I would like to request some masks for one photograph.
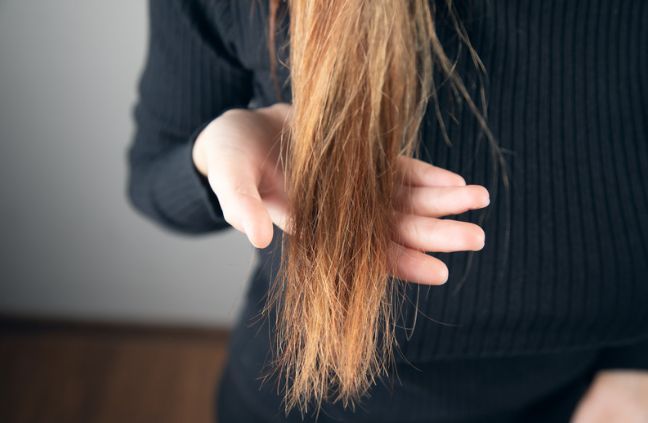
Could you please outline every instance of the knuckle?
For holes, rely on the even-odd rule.
[[[421,234],[425,235],[427,239],[431,239],[430,235],[435,233],[436,230],[437,232],[439,220],[435,218],[429,218],[427,219],[422,219],[420,225],[417,225],[417,232],[416,234],[420,236]]]
[[[426,230],[423,224],[417,219],[409,219],[409,222],[406,227],[406,232],[405,237],[408,242],[417,245],[421,243],[421,239],[425,236]]]

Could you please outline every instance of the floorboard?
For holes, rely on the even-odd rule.
[[[1,318],[0,323],[0,422],[194,422],[215,422],[213,406],[216,386],[226,355],[228,333],[222,329],[176,328],[28,320]]]

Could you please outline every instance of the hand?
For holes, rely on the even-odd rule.
[[[607,370],[599,372],[586,393],[580,401],[572,418],[572,423],[643,423],[648,422],[648,371],[622,370]]]
[[[485,187],[478,185],[467,185],[463,178],[457,174],[417,159],[401,156],[399,160],[399,170],[403,176],[402,183],[396,190],[397,224],[394,232],[390,265],[393,275],[404,280],[423,284],[436,285],[445,283],[448,278],[448,267],[440,260],[424,253],[425,251],[442,252],[454,252],[466,250],[481,250],[485,244],[485,234],[481,227],[473,223],[440,218],[449,215],[457,215],[472,209],[484,208],[490,203],[489,194]]]
[[[270,244],[273,234],[272,222],[283,229],[287,212],[287,198],[284,186],[284,174],[278,165],[279,149],[278,137],[284,124],[289,122],[292,106],[287,103],[278,103],[269,107],[254,109],[230,109],[211,122],[197,137],[193,151],[193,160],[197,169],[208,178],[211,187],[217,196],[226,221],[236,229],[246,234],[253,245],[258,248],[265,248]]]
[[[219,201],[226,221],[238,230],[246,234],[256,248],[265,248],[271,243],[273,233],[272,222],[286,232],[288,213],[287,196],[284,187],[284,175],[278,163],[278,136],[283,126],[289,122],[292,105],[285,103],[278,103],[272,106],[253,110],[234,109],[224,113],[207,126],[196,140],[193,155],[196,168],[207,177]],[[489,203],[488,191],[480,185],[467,185],[461,176],[417,159],[401,157],[397,165],[403,177],[395,193],[397,222],[393,235],[389,265],[394,276],[407,281],[428,284],[442,284],[448,279],[448,267],[440,260],[423,252],[427,251],[447,252],[483,249],[485,236],[482,229],[476,224],[445,219],[441,217],[484,207]]]

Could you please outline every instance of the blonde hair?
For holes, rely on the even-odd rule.
[[[282,138],[282,153],[290,210],[290,227],[283,239],[280,269],[269,293],[265,311],[276,310],[276,341],[273,365],[284,383],[285,412],[297,406],[304,413],[313,401],[318,411],[323,401],[342,401],[344,407],[352,406],[393,366],[395,349],[395,321],[403,299],[402,283],[391,276],[387,257],[394,224],[394,190],[400,177],[395,166],[399,155],[412,157],[418,154],[419,129],[430,97],[436,101],[433,73],[437,66],[473,112],[495,148],[494,139],[481,112],[471,99],[439,41],[429,0],[289,0],[290,28],[290,78],[293,108],[291,124]],[[275,23],[279,0],[270,0],[269,47],[273,77],[278,90],[276,76]],[[482,67],[460,23],[451,15],[463,42],[468,45],[476,65]],[[452,11],[452,0],[444,2]]]

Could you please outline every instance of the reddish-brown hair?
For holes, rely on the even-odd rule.
[[[283,377],[286,411],[296,406],[305,412],[313,401],[317,409],[323,400],[342,401],[345,406],[354,404],[390,367],[394,358],[395,318],[400,305],[400,282],[392,279],[387,258],[393,227],[393,193],[399,178],[395,164],[399,155],[414,156],[418,153],[418,133],[430,97],[435,97],[433,71],[437,66],[474,113],[491,141],[492,137],[480,111],[471,99],[437,37],[430,0],[289,0],[290,32],[290,78],[293,108],[291,124],[282,140],[282,152],[290,210],[289,233],[284,234],[280,269],[270,292],[266,311],[276,309],[276,345],[274,366]],[[269,47],[273,79],[277,90],[275,33],[277,11],[281,0],[270,0]],[[474,52],[460,24],[455,20],[455,26],[466,44]],[[447,9],[452,10],[452,0],[446,0]],[[476,64],[481,65],[477,56],[472,54]]]

